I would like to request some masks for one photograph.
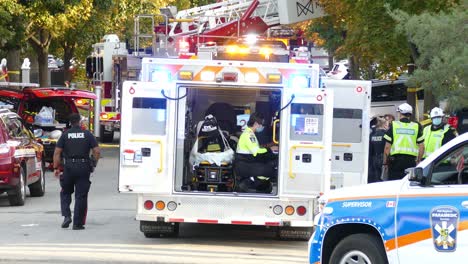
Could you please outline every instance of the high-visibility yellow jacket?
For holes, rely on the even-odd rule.
[[[445,133],[450,130],[450,127],[447,123],[446,125],[437,130],[433,131],[430,126],[425,127],[423,131],[424,139],[425,152],[423,157],[425,158],[431,154],[442,146],[442,143]]]
[[[392,121],[392,131],[393,135],[392,144],[390,152],[390,155],[402,154],[414,156],[418,156],[418,146],[417,142],[418,138],[419,127],[418,123],[412,122],[407,123],[399,121]],[[386,135],[383,137],[385,138],[388,136]]]
[[[239,139],[236,152],[239,154],[249,154],[254,156],[254,158],[257,154],[261,154],[266,153],[269,151],[265,148],[261,148],[259,144],[254,132],[253,132],[251,128],[247,127],[246,127]]]

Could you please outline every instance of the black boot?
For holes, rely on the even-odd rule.
[[[64,216],[64,220],[61,226],[63,228],[68,228],[69,226],[72,222],[72,220],[70,216],[66,216],[65,218]]]
[[[73,228],[71,229],[76,230],[82,230],[86,228],[82,225],[73,225]]]

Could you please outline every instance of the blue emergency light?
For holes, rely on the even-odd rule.
[[[156,69],[151,72],[151,81],[154,82],[163,83],[167,83],[171,81],[171,72],[168,71],[163,69]]]
[[[310,86],[310,80],[309,76],[302,74],[293,74],[290,76],[289,83],[289,87],[292,88],[309,88]]]

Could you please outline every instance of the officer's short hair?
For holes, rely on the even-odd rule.
[[[69,123],[70,121],[71,125],[75,125],[79,124],[79,123],[81,119],[81,118],[80,114],[76,113],[73,113],[69,115]]]
[[[263,124],[264,118],[264,117],[261,113],[255,112],[250,117],[247,123],[247,126],[251,127],[253,126],[255,122],[259,124]]]

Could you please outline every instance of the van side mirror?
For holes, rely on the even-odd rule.
[[[421,183],[424,177],[423,174],[423,168],[419,167],[416,167],[408,169],[409,177],[409,181]]]

